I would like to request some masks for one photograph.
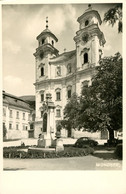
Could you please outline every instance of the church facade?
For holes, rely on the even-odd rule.
[[[63,118],[63,112],[64,108],[71,96],[75,91],[79,96],[83,85],[90,85],[92,76],[95,74],[95,67],[99,64],[99,60],[102,56],[103,52],[102,51],[104,45],[106,41],[105,40],[103,32],[101,32],[100,27],[102,22],[99,13],[95,10],[89,5],[88,9],[76,20],[79,24],[79,28],[74,38],[73,39],[75,43],[75,50],[70,51],[59,54],[59,52],[56,48],[56,44],[58,40],[56,36],[48,29],[48,19],[46,22],[46,29],[37,36],[38,46],[34,54],[36,63],[35,65],[36,71],[36,80],[34,84],[36,93],[36,108],[35,131],[35,138],[43,131],[42,127],[43,109],[43,103],[45,102],[47,93],[51,93],[52,97],[52,101],[54,102],[55,106],[55,119],[56,123]]]

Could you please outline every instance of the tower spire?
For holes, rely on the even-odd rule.
[[[46,17],[46,29],[48,29],[48,17]]]

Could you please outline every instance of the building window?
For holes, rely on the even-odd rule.
[[[67,67],[67,72],[68,74],[71,73],[71,64],[68,64]]]
[[[84,56],[84,64],[87,63],[88,63],[88,53],[85,53]]]
[[[58,109],[56,111],[56,117],[60,117],[61,115],[61,111],[62,110]]]
[[[44,76],[44,67],[42,67],[41,70],[41,76]]]
[[[10,118],[12,118],[12,110],[10,110]]]
[[[23,113],[23,120],[25,120],[25,113]]]
[[[57,76],[61,76],[61,67],[59,66],[57,66],[56,70],[56,74]]]
[[[16,118],[19,119],[19,112],[17,110]]]
[[[41,102],[45,101],[44,100],[44,94],[41,94]]]
[[[52,39],[52,46],[54,46],[54,41]]]
[[[35,114],[32,114],[32,121],[35,121]]]
[[[3,108],[3,116],[6,116],[6,108]]]
[[[42,46],[45,42],[45,39],[42,39]]]
[[[12,123],[9,123],[9,129],[12,129]]]
[[[101,49],[99,49],[99,59],[100,61],[102,57],[102,53],[103,54]]]
[[[67,88],[67,95],[68,99],[71,98],[72,92],[72,86],[70,84]]]
[[[85,26],[86,26],[90,23],[89,22],[87,19],[85,22]]]
[[[69,89],[68,92],[68,98],[71,98],[71,89]]]
[[[60,92],[58,92],[60,91],[56,92],[56,100],[59,101],[61,100],[60,96]]]
[[[23,130],[27,130],[27,126],[23,125]]]
[[[89,82],[90,81],[86,80],[82,82],[82,86],[84,87],[88,87],[89,83]]]
[[[30,129],[34,129],[34,126],[32,122],[30,125]]]
[[[16,130],[19,130],[19,126],[20,125],[16,124]]]

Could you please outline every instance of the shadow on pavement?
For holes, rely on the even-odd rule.
[[[96,153],[94,152],[93,156],[104,159],[105,160],[113,160],[118,159],[116,160],[120,160],[122,159],[117,158],[114,153],[108,153],[110,152],[104,153],[100,152],[102,153]]]
[[[5,168],[2,170],[7,171],[15,171],[20,170],[24,170],[26,168]]]

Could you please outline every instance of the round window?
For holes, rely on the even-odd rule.
[[[85,22],[85,26],[86,26],[90,23],[89,22],[87,19]]]

